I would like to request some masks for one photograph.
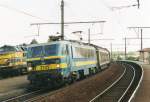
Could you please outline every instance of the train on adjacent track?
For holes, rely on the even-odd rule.
[[[99,47],[95,45],[91,44],[84,43],[76,41],[66,40],[62,40],[58,41],[55,41],[47,43],[39,44],[34,44],[27,47],[27,64],[29,73],[28,75],[28,79],[32,85],[47,84],[52,85],[56,83],[65,82],[69,83],[79,79],[81,79],[87,76],[91,75],[104,69],[110,64],[110,52],[105,48]]]
[[[0,48],[0,77],[12,76],[13,75],[21,75],[19,74],[27,73],[27,66],[26,61],[25,50],[24,48],[20,46],[16,46],[5,45],[1,47]]]

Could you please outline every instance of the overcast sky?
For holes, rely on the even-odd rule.
[[[84,40],[87,40],[87,35],[89,27],[91,30],[91,39],[115,39],[113,40],[100,40],[92,41],[92,43],[105,47],[110,48],[110,44],[112,41],[113,50],[124,51],[124,42],[123,37],[138,37],[133,29],[129,29],[126,27],[135,26],[150,26],[150,14],[149,12],[150,8],[149,3],[150,5],[150,0],[140,0],[140,9],[137,9],[137,7],[127,7],[131,5],[137,4],[137,0],[64,0],[65,4],[65,21],[87,21],[104,20],[107,22],[103,24],[91,24],[65,25],[65,35],[66,39],[78,39],[78,36],[70,33],[78,30],[83,31],[82,36]],[[57,32],[60,32],[60,25],[48,25],[40,26],[40,36],[36,36],[37,34],[37,26],[30,26],[31,23],[46,22],[60,22],[60,0],[4,0],[0,0],[0,46],[6,44],[17,45],[23,43],[30,43],[33,38],[37,39],[40,42],[46,42],[49,35],[56,35]],[[136,51],[140,49],[140,40],[127,40],[128,47],[127,51]],[[150,38],[150,29],[143,29],[143,38]],[[150,39],[144,39],[144,43],[143,47],[150,47],[149,41]],[[98,33],[104,33],[102,34],[94,35]],[[123,7],[120,9],[118,8]]]

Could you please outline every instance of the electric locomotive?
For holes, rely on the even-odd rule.
[[[3,76],[16,75],[22,74],[27,72],[26,60],[25,55],[25,51],[23,50],[24,49],[18,46],[13,46],[5,45],[1,47],[0,48],[0,76],[3,77]]]
[[[47,43],[39,44],[34,44],[27,47],[27,64],[29,73],[28,75],[28,79],[31,83],[32,84],[36,85],[39,84],[47,83],[52,84],[62,82],[70,82],[74,81],[78,79],[84,78],[84,77],[95,73],[105,68],[109,63],[109,51],[103,48],[102,48],[92,45],[75,41],[67,41],[63,40],[65,41],[56,41]]]

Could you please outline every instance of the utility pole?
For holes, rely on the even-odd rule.
[[[64,1],[62,0],[61,3],[61,40],[64,40]]]
[[[88,30],[88,42],[90,45],[90,39],[91,41],[90,36],[90,27]]]
[[[141,52],[143,59],[142,57],[143,61],[144,63],[144,52],[142,51],[143,47],[143,30],[141,28]]]
[[[127,39],[140,39],[138,38],[126,38],[125,36],[124,40],[125,38],[125,60],[127,57]],[[141,28],[141,39],[140,37],[141,43],[140,45],[141,49],[140,48],[141,52],[143,48],[143,39],[150,39],[150,38],[143,38],[143,34],[142,36],[143,32],[142,33],[143,30]]]
[[[113,59],[112,54],[112,42],[110,45],[111,52],[110,55],[111,57],[111,61]]]
[[[143,48],[143,30],[141,28],[141,52]]]
[[[48,24],[53,25],[61,25],[61,40],[64,40],[64,24],[88,24],[92,23],[90,24],[97,23],[104,23],[107,21],[84,21],[80,22],[82,21],[78,22],[64,22],[64,0],[61,0],[61,7],[60,5],[61,11],[61,22],[57,23],[59,22],[44,23],[32,23],[31,26],[34,25],[40,25],[38,26],[43,25],[48,25],[46,24],[50,25]],[[38,32],[39,34],[39,31]]]
[[[126,40],[127,40],[125,36],[125,59],[126,61],[127,51],[127,47]]]
[[[137,0],[138,6],[138,10],[140,8],[140,4],[139,0]]]

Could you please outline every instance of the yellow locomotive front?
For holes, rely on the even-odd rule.
[[[25,58],[24,54],[25,55],[23,50],[22,49],[18,47],[5,45],[6,46],[1,47],[0,50],[0,71],[1,75],[6,74],[4,75],[9,74],[7,75],[12,74],[20,74],[26,72],[26,62]]]

